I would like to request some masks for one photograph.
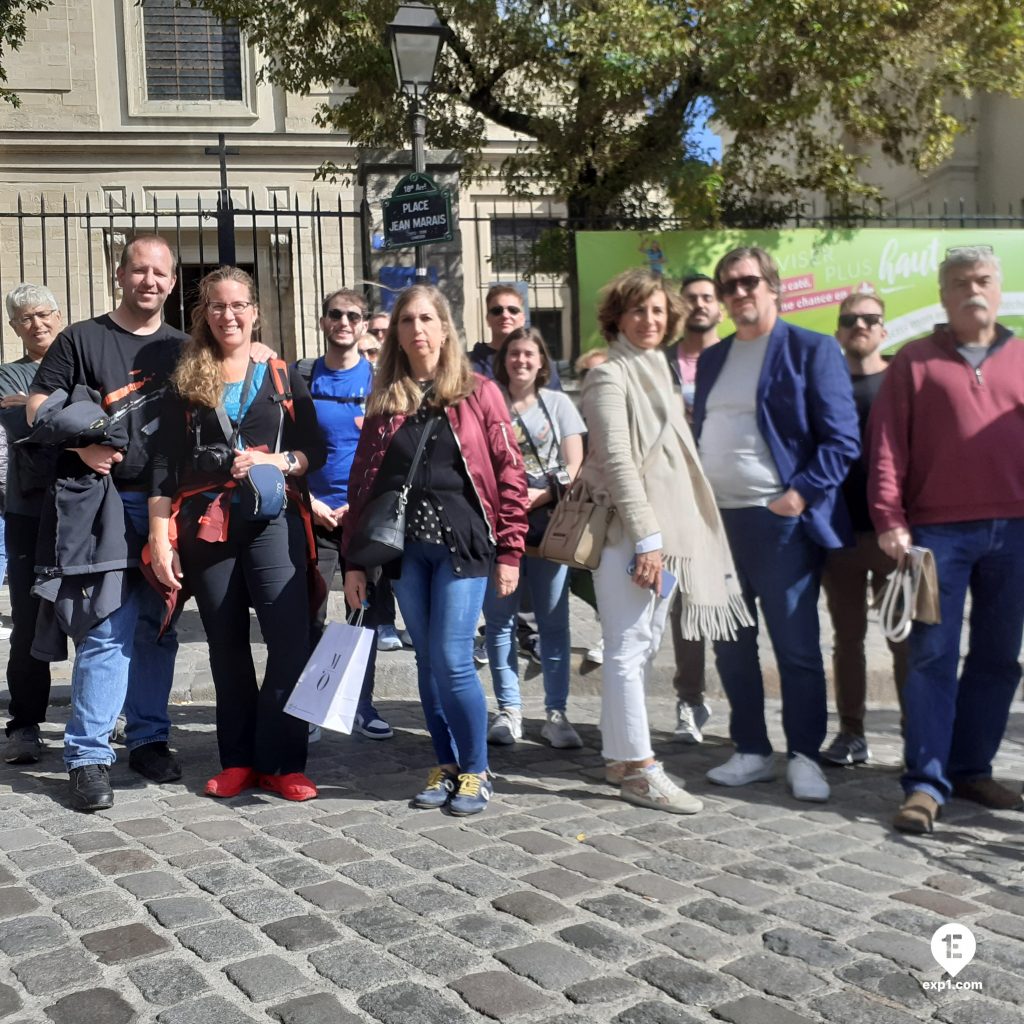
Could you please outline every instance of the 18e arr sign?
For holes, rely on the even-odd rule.
[[[383,200],[383,226],[385,241],[383,248],[391,249],[451,241],[453,237],[450,191],[439,190],[433,180],[424,174],[414,173],[401,179],[391,197]]]

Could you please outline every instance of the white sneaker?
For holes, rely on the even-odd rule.
[[[501,708],[494,716],[487,734],[487,742],[498,745],[511,745],[521,739],[523,734],[521,709],[514,707]]]
[[[554,748],[562,749],[579,748],[583,746],[582,740],[566,716],[564,712],[556,710],[547,711],[547,721],[541,729],[541,736]]]
[[[588,649],[585,653],[584,660],[597,665],[602,665],[604,660],[603,637],[596,645]]]
[[[620,797],[630,803],[674,813],[690,814],[699,812],[703,807],[702,802],[679,785],[666,774],[661,764],[656,762],[632,774],[626,775],[621,782]]]
[[[787,782],[793,797],[798,800],[816,802],[826,802],[830,795],[830,788],[818,763],[804,754],[795,753],[789,761],[787,767]]]
[[[377,640],[376,642],[377,650],[381,652],[390,652],[401,650],[403,646],[402,641],[393,625],[382,625],[377,627]]]
[[[674,732],[674,737],[678,740],[690,744],[700,744],[703,739],[702,729],[711,716],[711,709],[705,704],[691,705],[684,701],[677,701],[676,709],[677,721]]]
[[[723,764],[708,771],[706,775],[709,781],[719,785],[735,787],[757,782],[772,781],[775,777],[772,755],[745,754],[736,752]]]

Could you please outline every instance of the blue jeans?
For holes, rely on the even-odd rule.
[[[904,754],[906,769],[901,781],[906,793],[921,789],[943,804],[957,781],[991,776],[991,765],[1005,732],[1011,702],[1022,675],[1019,660],[1024,626],[1024,519],[999,519],[913,527],[913,544],[931,549],[935,557],[940,594],[941,624],[914,623],[909,642],[909,667],[904,693]],[[969,649],[958,678],[961,631],[967,590],[972,598],[969,628]]]
[[[163,600],[135,569],[125,571],[124,600],[118,609],[91,629],[77,648],[71,681],[71,714],[65,729],[64,761],[69,770],[88,764],[112,764],[116,758],[108,740],[123,706],[127,720],[126,741],[129,749],[169,739],[170,723],[167,709],[178,645],[173,627],[158,641],[157,636],[164,613]],[[145,493],[123,493],[126,530],[148,536],[148,513]]]
[[[454,573],[447,546],[410,541],[403,552],[400,578],[393,582],[393,589],[415,648],[420,698],[438,764],[456,763],[462,773],[483,773],[487,768],[487,705],[473,661],[474,637],[488,578],[462,578]]]
[[[522,559],[519,585],[513,594],[503,598],[497,596],[493,581],[489,583],[484,601],[485,637],[495,695],[500,707],[521,707],[517,662],[516,619],[524,587],[528,587],[538,625],[546,710],[565,711],[569,689],[569,667],[570,645],[568,589],[568,568],[538,557],[527,556]]]
[[[767,755],[772,752],[764,716],[764,687],[758,653],[758,615],[755,598],[759,600],[778,665],[783,706],[782,715],[788,754],[801,753],[815,760],[826,734],[827,718],[825,677],[819,637],[818,600],[824,551],[808,537],[799,517],[781,517],[762,506],[721,511],[743,594],[755,626],[738,629],[736,641],[715,642],[716,663],[731,707],[730,734],[738,753]]]

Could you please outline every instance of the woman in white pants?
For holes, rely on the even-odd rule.
[[[646,683],[662,637],[674,585],[680,585],[686,602],[682,625],[686,638],[731,639],[737,626],[749,622],[714,498],[703,473],[660,345],[676,338],[688,312],[682,297],[665,289],[662,277],[638,268],[618,275],[603,291],[597,319],[609,344],[609,361],[587,373],[581,407],[590,432],[590,452],[581,472],[596,500],[615,509],[594,579],[604,647],[601,729],[608,782],[620,785],[620,797],[632,803],[678,813],[697,813],[702,803],[669,777],[653,755],[645,701]]]

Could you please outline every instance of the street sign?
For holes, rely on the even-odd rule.
[[[383,199],[384,250],[450,241],[454,238],[451,208],[451,193],[447,190],[440,190],[429,175],[414,173],[401,178],[390,198]]]

